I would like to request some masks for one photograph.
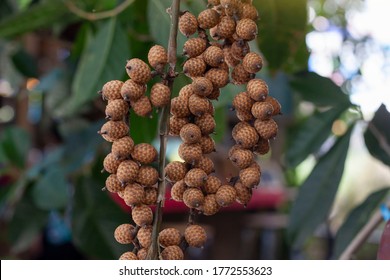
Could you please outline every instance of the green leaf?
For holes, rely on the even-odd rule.
[[[309,176],[300,188],[298,195],[294,203],[290,213],[290,219],[287,231],[289,239],[294,248],[301,248],[306,240],[313,232],[327,217],[331,208],[343,174],[346,157],[353,126],[352,126],[345,135],[339,138],[332,148],[322,157],[319,160]]]
[[[87,44],[80,61],[72,84],[72,95],[69,101],[62,110],[62,114],[68,116],[74,113],[87,103],[98,97],[97,93],[108,80],[120,79],[125,71],[125,65],[126,61],[129,57],[129,47],[127,35],[120,24],[117,22],[116,18],[112,18],[104,22],[94,38],[91,39]]]
[[[75,20],[77,18],[72,14],[71,14],[65,5],[63,1],[44,1],[18,13],[9,16],[0,21],[0,37],[10,37],[14,36],[41,28],[47,27],[51,27],[55,23],[64,22],[68,23]]]
[[[91,177],[80,178],[76,186],[74,207],[73,234],[75,245],[88,256],[95,259],[116,259],[129,248],[116,242],[114,238],[114,229],[121,224],[130,222],[129,215],[124,213],[111,199],[107,192],[100,191],[104,185],[104,179],[107,175],[105,174],[98,179]],[[101,173],[96,169],[93,174]],[[101,163],[96,166],[101,166]]]
[[[37,63],[34,58],[23,49],[20,49],[11,55],[11,59],[16,69],[23,75],[28,78],[31,77],[38,77],[38,68]]]
[[[223,140],[227,126],[228,121],[227,120],[227,113],[229,109],[225,107],[220,107],[215,109],[214,120],[215,118],[216,126],[215,135],[213,135],[213,138],[215,142],[219,142]]]
[[[291,138],[286,155],[286,162],[289,168],[294,168],[311,154],[316,152],[330,135],[333,123],[347,108],[346,104],[340,104],[340,105],[323,112],[316,112],[302,123],[297,126],[292,128],[293,134],[288,138]]]
[[[301,51],[301,45],[305,38],[307,27],[307,15],[306,0],[299,0],[295,1],[285,0],[258,0],[253,2],[259,12],[260,20],[258,25],[259,33],[257,40],[260,48],[266,59],[271,70],[276,70],[292,68],[291,66],[297,63],[295,59],[298,51]],[[302,63],[301,68],[306,68],[307,60]]]
[[[341,89],[329,79],[321,76],[313,72],[306,72],[293,76],[290,83],[292,87],[302,98],[302,99],[313,103],[318,106],[334,106],[342,104],[346,104],[350,105],[349,96],[344,93]]]
[[[368,220],[375,210],[379,208],[380,203],[384,200],[390,189],[390,187],[387,187],[375,192],[368,196],[366,200],[351,211],[347,218],[343,224],[339,229],[335,238],[335,243],[334,247],[333,258],[338,258],[347,247],[353,239],[364,226]]]
[[[28,152],[31,145],[30,134],[29,136],[28,132],[21,128],[16,126],[11,126],[6,128],[5,128],[0,137],[0,151],[1,149],[0,155],[4,156],[5,158],[0,159],[2,163],[9,163],[14,165],[22,169],[25,165]]]
[[[370,122],[364,135],[366,145],[371,155],[380,160],[384,163],[390,166],[390,119],[390,114],[388,110],[387,112],[386,106],[382,104],[379,108]]]
[[[133,139],[135,143],[151,143],[155,138],[157,134],[158,130],[158,117],[156,113],[153,113],[152,118],[142,117],[135,114],[133,110],[132,109],[130,116],[130,134]]]
[[[34,202],[37,206],[39,208],[43,210],[51,210],[64,208],[66,206],[69,197],[68,186],[63,170],[58,167],[52,167],[37,181],[33,187],[32,191],[32,195]]]

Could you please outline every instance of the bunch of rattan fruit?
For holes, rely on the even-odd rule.
[[[260,55],[250,50],[249,42],[256,38],[258,13],[250,0],[209,0],[208,8],[201,12],[197,17],[187,11],[182,12],[179,19],[179,31],[189,39],[184,43],[183,53],[186,57],[182,72],[193,81],[181,89],[177,97],[170,99],[171,93],[166,80],[154,84],[150,92],[150,97],[145,95],[148,82],[155,76],[162,76],[167,60],[167,53],[162,46],[154,46],[149,50],[148,61],[153,70],[142,60],[134,58],[127,62],[126,69],[130,79],[125,82],[115,80],[105,84],[101,92],[103,99],[108,101],[106,109],[107,122],[99,132],[107,141],[113,142],[111,152],[104,160],[104,169],[111,174],[107,179],[105,188],[109,191],[117,193],[132,209],[132,219],[136,225],[124,224],[117,227],[114,234],[116,240],[122,244],[134,244],[134,250],[126,252],[119,259],[145,259],[151,242],[153,215],[150,205],[157,204],[157,190],[156,185],[160,179],[166,179],[172,183],[171,196],[173,200],[182,202],[192,210],[207,216],[216,214],[221,208],[229,206],[236,201],[245,205],[250,201],[253,187],[260,184],[261,169],[255,158],[256,153],[262,155],[268,152],[270,147],[269,140],[276,136],[278,128],[272,117],[280,113],[280,105],[277,100],[268,95],[268,86],[263,80],[255,78],[256,73],[262,69],[263,61]],[[126,122],[131,107],[137,115],[148,117],[154,108],[165,107],[170,101],[171,115],[169,123],[170,135],[180,137],[182,141],[178,151],[181,161],[174,161],[167,164],[165,168],[166,178],[159,178],[159,172],[151,165],[157,158],[157,150],[147,142],[135,145],[129,134],[129,128]],[[215,151],[215,144],[211,135],[216,127],[213,102],[217,101],[222,89],[230,83],[238,85],[246,84],[246,92],[237,93],[232,102],[233,106],[239,121],[233,129],[232,134],[235,144],[229,151],[229,159],[239,170],[239,174],[224,183],[216,176],[211,174],[215,171],[213,162],[208,155]],[[184,259],[184,251],[188,246],[203,247],[207,238],[205,228],[190,222],[183,235],[175,228],[167,228],[161,231],[158,238],[162,259]]]

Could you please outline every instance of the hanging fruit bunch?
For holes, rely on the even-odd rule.
[[[156,45],[151,48],[148,55],[148,64],[137,58],[130,59],[125,66],[129,77],[128,81],[111,81],[105,84],[101,92],[103,99],[107,101],[106,114],[107,121],[99,132],[105,140],[112,143],[111,153],[104,159],[104,169],[110,173],[106,182],[106,189],[119,195],[132,209],[132,219],[136,225],[124,224],[118,226],[114,234],[116,240],[122,244],[134,244],[134,250],[124,253],[119,259],[145,259],[152,242],[152,231],[153,213],[150,206],[156,204],[158,195],[157,184],[159,180],[159,172],[153,165],[158,156],[157,150],[148,143],[135,144],[129,134],[130,129],[126,122],[130,108],[139,116],[148,117],[154,109],[170,105],[169,134],[181,138],[182,142],[177,150],[182,161],[173,161],[167,164],[164,170],[165,178],[160,179],[172,182],[171,195],[173,200],[182,202],[191,209],[189,223],[183,235],[175,228],[166,228],[158,234],[158,243],[161,249],[160,259],[183,259],[186,247],[203,247],[207,239],[206,230],[195,222],[194,214],[214,215],[223,207],[229,206],[236,201],[245,205],[251,200],[252,188],[260,184],[261,169],[255,158],[255,154],[263,155],[270,150],[269,140],[275,138],[278,128],[272,117],[279,114],[281,109],[278,101],[268,95],[268,85],[262,80],[254,77],[263,68],[263,60],[260,55],[250,50],[249,42],[256,38],[258,31],[257,27],[258,13],[250,0],[208,0],[208,7],[197,16],[187,11],[181,12],[178,25],[179,31],[188,38],[183,47],[183,53],[186,57],[183,67],[183,73],[193,81],[181,89],[177,97],[171,99],[171,90],[163,74],[168,59],[166,50],[161,46]],[[230,83],[241,85],[246,84],[246,92],[240,92],[234,97],[232,104],[239,122],[233,127],[232,134],[235,144],[229,151],[228,157],[239,170],[238,175],[225,183],[212,174],[216,169],[209,155],[215,151],[215,143],[211,135],[215,130],[214,108],[212,103],[217,101],[222,89]],[[154,83],[150,91],[150,98],[145,94],[148,81],[157,76],[162,77],[162,81]]]

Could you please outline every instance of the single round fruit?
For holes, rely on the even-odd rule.
[[[138,205],[140,206],[135,206],[132,210],[132,218],[135,223],[139,226],[144,227],[142,226],[150,225],[153,221],[153,215],[152,211],[149,206],[145,205]]]
[[[133,139],[129,136],[126,136],[121,138],[114,141],[111,148],[111,152],[116,158],[121,159],[125,159],[129,158],[134,148],[134,143]]]
[[[260,137],[264,139],[272,139],[276,137],[278,130],[278,126],[276,122],[272,119],[264,120],[257,119],[254,124],[254,126]]]
[[[144,226],[146,227],[142,227],[138,230],[137,237],[138,240],[140,245],[144,248],[148,248],[151,244],[152,228],[152,226]]]
[[[106,118],[107,119],[114,121],[119,121],[124,119],[129,110],[129,107],[127,102],[122,99],[115,99],[117,100],[113,100],[109,101],[108,105],[107,105],[105,110]]]
[[[135,101],[130,100],[130,104],[133,109],[135,114],[139,116],[146,117],[147,117],[151,115],[153,109],[149,97],[144,95],[137,100]]]
[[[219,211],[220,207],[216,200],[216,195],[214,194],[209,194],[205,196],[205,197],[203,205],[198,209],[203,212],[201,213],[206,216],[210,216],[215,214]]]
[[[239,37],[247,41],[250,41],[255,39],[257,35],[258,31],[256,22],[254,20],[246,18],[239,20],[236,27],[236,32]]]
[[[144,84],[148,82],[151,78],[151,71],[149,67],[145,62],[140,59],[136,58],[132,58],[134,59],[129,60],[126,65],[126,71],[129,77],[134,81],[138,83],[142,83]]]
[[[197,31],[198,27],[198,23],[196,17],[188,11],[186,12],[180,16],[178,24],[179,29],[181,33],[187,37],[191,36],[192,35]]]
[[[250,53],[246,54],[243,60],[242,64],[245,70],[250,73],[256,73],[260,71],[262,69],[263,65],[263,61],[262,57],[258,54],[254,52],[248,52]]]
[[[154,162],[157,158],[158,153],[155,147],[148,143],[142,143],[135,145],[135,146],[132,153],[131,154],[134,160],[135,160],[142,164],[150,164]]]
[[[138,258],[136,254],[132,252],[129,251],[124,253],[119,257],[119,260],[138,260]]]
[[[116,173],[118,168],[122,161],[117,158],[114,154],[110,153],[104,158],[103,163],[104,170],[111,174]]]
[[[200,140],[202,136],[202,134],[201,130],[197,125],[190,123],[185,125],[184,125],[180,131],[180,136],[184,143],[191,144],[198,143]]]
[[[114,237],[117,242],[121,244],[129,244],[133,242],[133,234],[134,226],[130,224],[121,224],[115,229],[114,233]]]
[[[121,99],[121,89],[124,83],[121,81],[117,80],[113,80],[104,84],[102,90],[101,89],[102,98],[105,100],[110,100]]]
[[[118,179],[121,183],[123,185],[134,182],[137,177],[138,172],[139,170],[139,166],[135,161],[131,160],[126,160],[122,162],[118,165],[117,172],[117,177]]]
[[[116,140],[128,135],[129,131],[129,128],[127,124],[123,121],[107,121],[101,128],[98,132],[105,140],[109,142],[113,142]]]
[[[185,239],[189,245],[190,246],[199,248],[204,246],[207,240],[207,236],[206,232],[204,228],[198,225],[189,225],[185,230],[184,235]]]
[[[155,45],[149,50],[148,55],[148,61],[151,66],[158,71],[160,71],[161,72],[164,68],[168,61],[168,57],[167,52],[163,46],[159,45]]]
[[[203,29],[209,29],[217,25],[220,21],[220,16],[217,11],[216,11],[213,9],[205,9],[207,10],[203,10],[198,16],[197,20],[199,24],[199,27]]]
[[[204,200],[204,196],[201,190],[197,188],[188,188],[184,191],[183,196],[183,201],[186,206],[190,208],[197,208],[203,204]]]
[[[171,189],[171,198],[176,201],[180,201],[179,202],[183,201],[183,196],[185,189],[186,191],[187,186],[185,185],[184,180],[180,180],[173,185]]]
[[[209,175],[203,187],[204,192],[207,194],[215,194],[218,190],[222,184],[221,180],[217,177],[212,175]]]
[[[174,161],[169,163],[168,163],[165,168],[166,177],[167,177],[169,181],[176,182],[177,182],[183,179],[188,171],[188,169],[185,163],[184,162]]]
[[[268,91],[268,87],[265,81],[260,79],[253,79],[249,81],[247,85],[247,91],[249,95],[253,100],[258,101],[264,101],[268,95],[269,89]]]
[[[112,193],[116,193],[122,190],[123,190],[123,188],[121,184],[117,178],[115,174],[112,174],[108,176],[105,182],[105,187],[108,191]]]
[[[187,186],[192,187],[198,188],[202,187],[205,183],[207,179],[207,175],[205,171],[199,168],[193,168],[189,170],[185,176],[184,181]]]
[[[179,246],[175,245],[171,246],[169,246],[164,249],[161,253],[161,258],[164,260],[183,260],[184,258],[184,254],[182,250]]]
[[[143,187],[140,185],[136,183],[131,184],[127,185],[123,192],[123,200],[125,201],[126,205],[131,206],[138,205],[142,204],[145,196],[145,192]]]
[[[166,228],[160,232],[158,237],[159,245],[164,248],[169,246],[173,246],[174,245],[179,246],[181,241],[181,236],[180,231],[174,228]]]
[[[140,184],[144,186],[151,186],[155,185],[158,182],[159,176],[158,172],[155,167],[143,165],[139,169],[137,177],[135,181]]]
[[[159,108],[166,106],[170,101],[170,97],[171,93],[169,87],[161,83],[157,83],[152,86],[150,94],[150,100],[153,106]]]
[[[207,42],[205,39],[201,38],[190,38],[192,39],[188,39],[184,44],[183,49],[183,54],[189,57],[190,58],[196,57],[200,55],[205,51],[207,46]]]
[[[242,184],[248,188],[251,188],[257,186],[260,182],[261,171],[260,171],[255,167],[249,167],[245,169],[242,169],[239,173],[239,177]]]
[[[128,79],[124,84],[121,89],[121,95],[124,100],[128,101],[133,100],[133,101],[137,100],[142,97],[145,93],[147,88],[146,84],[140,83],[138,83],[130,79]]]
[[[201,159],[202,155],[202,151],[201,147],[199,143],[193,144],[189,144],[184,143],[180,144],[178,151],[180,158],[181,158],[186,162],[192,164],[196,163],[197,162]]]
[[[219,205],[223,207],[226,207],[231,205],[236,199],[236,191],[233,186],[227,185],[222,185],[218,190],[215,195],[216,195],[216,200]]]

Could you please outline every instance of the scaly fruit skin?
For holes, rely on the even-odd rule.
[[[179,29],[180,32],[187,37],[191,36],[192,35],[197,31],[198,27],[198,23],[196,18],[194,15],[187,11],[187,12],[180,16],[178,25]]]
[[[239,122],[233,127],[232,132],[232,137],[235,138],[237,134],[237,132],[241,129],[245,127],[247,127],[252,126],[249,123],[245,122]]]
[[[254,160],[253,152],[251,150],[243,149],[236,149],[229,158],[235,166],[241,169],[247,168]]]
[[[129,158],[134,148],[134,143],[133,139],[129,136],[126,136],[121,138],[114,141],[111,148],[111,152],[115,157],[119,159],[124,159],[122,160]]]
[[[251,112],[246,111],[236,110],[236,115],[238,119],[242,122],[252,122],[250,121],[254,120],[254,118]]]
[[[179,136],[181,130],[183,126],[189,123],[189,119],[185,117],[186,118],[181,118],[173,116],[170,117],[169,130],[169,135],[174,136]]]
[[[209,136],[207,135],[203,135],[199,142],[203,154],[209,154],[217,150],[215,148],[215,143],[213,139]]]
[[[190,208],[197,208],[201,206],[203,204],[204,200],[204,196],[201,190],[197,188],[188,188],[184,191],[183,196],[183,201],[186,206]]]
[[[263,120],[263,121],[259,119],[255,121],[254,126],[260,137],[264,139],[272,139],[276,137],[278,129],[278,125],[277,124],[273,119]]]
[[[212,68],[206,72],[205,77],[210,80],[213,84],[214,87],[218,88],[222,88],[226,86],[229,82],[229,73],[226,71],[222,69],[216,68]]]
[[[139,260],[137,256],[137,255],[132,252],[129,251],[124,253],[119,257],[119,260]]]
[[[181,96],[177,96],[179,97],[174,97],[171,101],[171,114],[176,117],[179,118],[185,118],[190,116],[191,114],[188,107],[188,99],[185,98]]]
[[[207,175],[205,171],[199,168],[193,168],[189,170],[185,176],[184,181],[187,186],[192,187],[198,188],[202,187],[205,183],[207,179]]]
[[[203,58],[206,63],[210,66],[213,67],[217,67],[221,65],[224,61],[224,54],[222,49],[216,46],[209,46],[205,51],[203,54]]]
[[[116,193],[122,190],[123,190],[123,188],[120,183],[115,174],[110,174],[107,178],[105,182],[105,187],[108,191],[112,193]]]
[[[257,26],[256,22],[250,19],[246,18],[245,19],[241,19],[237,24],[236,28],[236,32],[239,37],[247,41],[250,41],[255,39],[258,33]]]
[[[132,153],[131,154],[134,160],[137,161],[142,164],[150,164],[154,162],[157,158],[158,153],[157,152],[156,148],[154,148],[151,144],[145,143],[141,143],[136,145],[135,146]]]
[[[133,109],[135,114],[136,114],[139,116],[146,117],[151,115],[153,109],[149,97],[144,95],[137,100],[135,101],[130,101],[131,106]]]
[[[145,62],[140,59],[136,58],[132,58],[134,59],[129,60],[126,65],[126,71],[129,77],[134,81],[138,83],[144,84],[148,82],[151,78],[151,71],[149,67]]]
[[[134,182],[137,176],[139,170],[139,166],[135,161],[131,160],[126,160],[122,162],[118,165],[117,172],[117,177],[118,179],[121,183],[123,185]]]
[[[231,76],[234,84],[239,85],[247,83],[256,76],[255,75],[255,74],[248,72],[247,72],[242,64],[238,64],[233,70]]]
[[[218,203],[217,203],[215,194],[209,194],[205,196],[204,202],[202,206],[198,209],[202,212],[202,214],[206,216],[210,216],[216,214],[219,210],[221,208]]]
[[[193,78],[202,76],[206,70],[207,66],[205,61],[202,58],[198,57],[194,57],[196,58],[191,58],[186,61],[183,66],[183,73],[189,77]]]
[[[254,52],[248,52],[250,53],[246,54],[243,60],[242,64],[245,70],[250,73],[255,73],[259,72],[262,68],[263,66],[263,62],[262,57],[258,54]]]
[[[257,10],[253,5],[248,3],[244,3],[242,6],[242,18],[246,18],[250,19],[254,21],[257,21],[259,17],[258,14]]]
[[[259,136],[256,130],[256,129],[251,126],[247,126],[249,127],[244,127],[237,131],[236,135],[234,139],[238,145],[245,149],[250,149],[254,147],[257,143],[259,138]]]
[[[201,38],[191,38],[184,43],[183,49],[183,53],[190,58],[196,57],[200,55],[206,50],[207,46],[207,42],[205,39]]]
[[[136,183],[134,183],[126,186],[123,192],[123,200],[125,201],[126,205],[131,206],[138,205],[142,204],[143,200],[144,200],[145,194],[144,188],[140,185]]]
[[[133,101],[137,100],[142,97],[145,93],[147,88],[145,84],[138,83],[130,79],[128,79],[124,84],[121,89],[121,95],[124,100],[128,101],[133,100]]]
[[[270,145],[269,140],[265,139],[259,138],[259,140],[257,144],[254,149],[254,153],[261,155],[264,155],[268,153],[270,149]]]
[[[121,89],[124,83],[121,81],[117,80],[113,80],[104,84],[101,92],[103,100],[110,100],[121,99]]]
[[[216,125],[215,119],[214,118],[211,114],[207,113],[206,113],[201,116],[195,118],[195,123],[200,129],[203,135],[208,135],[214,132]]]
[[[245,169],[242,169],[239,173],[239,177],[242,184],[249,188],[251,188],[257,186],[260,182],[261,171],[254,167],[249,167]]]
[[[152,86],[150,94],[150,100],[153,106],[159,108],[166,106],[170,101],[170,95],[171,93],[169,87],[161,83],[157,83]]]
[[[259,79],[253,79],[247,83],[247,91],[249,95],[253,100],[258,101],[264,101],[268,95],[268,91],[269,92],[267,84],[263,80]]]
[[[159,245],[164,248],[169,246],[173,246],[174,245],[179,246],[181,241],[181,235],[179,231],[175,228],[166,228],[160,232],[158,237]]]
[[[173,161],[173,162],[168,163],[165,168],[166,177],[171,181],[173,182],[177,182],[183,179],[188,171],[188,169],[185,163],[177,161]]]
[[[237,40],[239,41],[235,41],[231,46],[230,50],[231,54],[238,62],[235,66],[239,64],[239,63],[245,56],[247,54],[250,52],[250,48],[248,42],[241,40]]]
[[[267,96],[265,100],[265,102],[270,103],[273,107],[274,111],[273,109],[273,116],[275,116],[281,114],[281,104],[274,98],[270,96]]]
[[[146,226],[140,228],[137,234],[137,237],[140,245],[144,248],[148,248],[151,244],[152,226]]]
[[[198,225],[189,225],[185,230],[184,235],[185,239],[189,245],[189,246],[198,248],[203,247],[207,240],[207,236],[206,232],[203,227],[202,227]]]
[[[192,84],[188,84],[186,85],[180,89],[179,93],[179,97],[183,98],[188,101],[189,97],[193,94],[195,93],[193,88]]]
[[[140,248],[142,249],[138,250],[137,255],[138,259],[141,260],[146,260],[146,259],[148,252],[146,248]]]
[[[143,204],[148,205],[156,205],[157,203],[158,192],[156,187],[146,187],[144,188],[145,194],[145,196],[143,200]]]
[[[115,229],[114,233],[114,237],[118,243],[123,244],[128,244],[132,243],[133,239],[132,232],[134,229],[134,227],[130,224],[121,224]]]
[[[151,47],[148,53],[148,61],[151,66],[158,71],[161,72],[164,68],[168,61],[168,57],[167,52],[164,47],[163,47],[160,45],[156,45],[152,47]]]
[[[206,113],[209,109],[209,100],[205,97],[200,96],[196,94],[194,94],[190,96],[188,103],[188,107],[191,113],[196,116],[201,116]]]
[[[180,202],[183,201],[183,197],[184,191],[185,191],[187,187],[184,182],[184,180],[180,180],[173,185],[171,189],[171,198],[176,201]]]
[[[161,253],[161,258],[164,260],[183,260],[184,258],[184,254],[182,250],[179,246],[175,245],[171,246],[169,246],[165,248],[164,249]]]
[[[220,21],[220,16],[217,11],[216,11],[213,9],[206,9],[199,14],[197,20],[199,24],[199,27],[203,29],[209,29],[217,25]]]
[[[273,111],[274,111],[273,107],[270,103],[266,102],[257,102],[253,104],[251,111],[253,116],[257,119],[264,120],[268,120],[273,115]]]
[[[144,165],[140,167],[138,173],[137,177],[135,181],[140,184],[144,186],[151,186],[155,185],[158,181],[159,175],[157,170],[153,167]]]
[[[236,25],[235,20],[228,16],[222,16],[221,19],[220,23],[216,26],[216,35],[221,39],[225,39],[230,37],[234,34],[236,27]]]
[[[104,170],[111,174],[116,173],[118,168],[122,161],[118,159],[117,158],[114,154],[110,153],[104,158],[103,163]]]
[[[137,225],[142,227],[151,224],[153,220],[153,215],[152,211],[148,206],[144,205],[138,205],[140,206],[135,206],[132,210],[132,218],[133,220]]]
[[[219,205],[223,207],[226,207],[232,205],[236,198],[236,191],[233,186],[227,185],[222,185],[218,190],[215,195],[216,195],[216,200]]]
[[[101,128],[98,132],[105,140],[109,142],[113,142],[116,140],[128,135],[129,131],[129,127],[128,126],[125,122],[121,121],[107,121]]]
[[[244,205],[247,205],[251,199],[252,195],[252,189],[250,188],[248,188],[239,181],[235,183],[234,187],[236,190],[236,195],[237,193],[236,200],[237,202]]]
[[[212,175],[209,175],[207,179],[202,189],[203,189],[206,194],[215,194],[218,190],[222,184],[221,180],[217,177]]]
[[[199,143],[194,144],[190,144],[182,143],[179,147],[178,151],[180,158],[181,158],[186,162],[192,164],[196,163],[197,162],[201,159],[202,155],[202,151],[201,147]]]
[[[185,143],[190,144],[194,144],[199,142],[202,136],[202,134],[201,130],[197,125],[190,123],[185,125],[184,125],[180,131],[180,137],[183,141]]]
[[[205,156],[201,156],[203,157],[192,167],[196,168],[200,168],[201,169],[208,175],[215,171],[214,169],[214,165],[213,161],[209,158]]]
[[[231,49],[233,48],[230,46],[225,46],[224,50],[223,48],[224,53],[224,57],[225,61],[226,62],[228,66],[233,68],[239,64],[240,63],[240,59],[236,59],[233,55]]]
[[[249,96],[246,92],[240,92],[234,97],[232,102],[233,108],[240,111],[251,112],[252,107],[254,103],[254,102]]]
[[[127,102],[122,99],[118,99],[114,100],[111,100],[107,105],[105,110],[106,118],[107,119],[114,121],[118,121],[123,120],[127,113],[128,113],[129,107]]]
[[[213,86],[212,82],[208,79],[204,77],[199,77],[194,79],[191,85],[194,93],[200,96],[207,97],[211,94],[213,90]]]

